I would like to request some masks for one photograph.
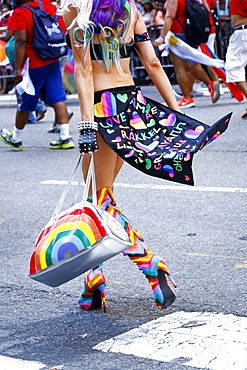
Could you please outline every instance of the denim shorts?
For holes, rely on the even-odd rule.
[[[17,108],[21,111],[25,111],[29,110],[31,111],[35,110],[38,101],[41,95],[42,100],[48,105],[54,104],[66,100],[66,96],[63,84],[62,77],[60,69],[60,61],[55,62],[41,67],[33,68],[29,69],[29,74],[34,86],[35,90],[35,94],[34,96],[24,93],[23,93],[18,101],[19,103]]]

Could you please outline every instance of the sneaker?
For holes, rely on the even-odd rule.
[[[50,148],[53,149],[70,149],[74,148],[74,143],[71,137],[67,138],[68,139],[63,140],[60,138],[56,141],[52,141],[50,144]]]
[[[23,149],[22,145],[22,141],[16,142],[14,142],[12,138],[13,134],[13,132],[9,132],[8,130],[3,128],[0,132],[0,138],[3,142],[7,144],[15,150],[19,151]]]
[[[60,133],[60,131],[59,124],[55,123],[54,123],[51,128],[47,130],[47,133]],[[68,122],[70,121],[74,114],[72,111],[68,111]]]
[[[74,114],[72,111],[68,111],[68,123],[70,121]]]
[[[242,114],[241,118],[243,119],[247,119],[247,110]]]
[[[36,120],[39,121],[44,118],[46,111],[47,113],[47,109],[45,106],[42,110],[38,111],[36,111]]]
[[[57,123],[53,124],[51,128],[47,130],[47,133],[60,133],[60,131],[59,124],[55,124]]]
[[[186,99],[182,96],[181,100],[179,101],[178,106],[182,108],[186,108],[195,107],[195,103],[193,98]]]
[[[220,92],[220,95],[224,95],[224,90],[221,84],[220,85],[220,90],[219,88]]]
[[[204,94],[202,90],[196,89],[193,88],[192,93],[193,97],[202,97]],[[174,91],[174,95],[179,98],[181,99],[183,95],[181,90],[172,90]]]
[[[209,85],[208,90],[210,93],[212,101],[212,103],[216,103],[220,97],[220,85],[219,81],[211,81]]]
[[[29,124],[36,123],[37,122],[33,111],[30,111],[28,118],[28,119],[27,123],[31,123]]]
[[[203,93],[201,83],[194,83],[193,86],[192,92],[193,96],[194,98],[194,96],[199,97],[203,96]]]
[[[183,95],[181,91],[182,90],[172,90],[174,91],[174,95],[179,98],[181,99]]]

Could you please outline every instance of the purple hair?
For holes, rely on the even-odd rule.
[[[90,20],[96,24],[100,24],[104,27],[105,26],[112,27],[116,27],[117,21],[121,20],[126,21],[130,18],[130,0],[93,0],[92,13],[91,11]]]

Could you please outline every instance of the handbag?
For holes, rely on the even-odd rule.
[[[131,246],[129,237],[124,229],[114,217],[104,210],[97,206],[95,175],[93,163],[93,155],[90,163],[82,201],[61,212],[60,211],[70,187],[75,173],[79,165],[81,157],[80,155],[69,181],[50,220],[40,233],[35,243],[30,262],[30,278],[52,287],[56,287],[69,281],[90,269],[120,253]],[[92,181],[92,203],[87,200],[90,183]]]

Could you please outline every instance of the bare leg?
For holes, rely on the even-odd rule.
[[[217,81],[219,80],[219,78],[217,74],[214,70],[213,67],[207,66],[207,69],[210,76],[212,80]]]
[[[189,62],[188,63],[188,73],[194,78],[204,82],[207,86],[209,85],[211,80],[205,71],[200,64]]]
[[[178,57],[170,51],[170,58],[175,70],[176,74],[177,81],[180,87],[185,99],[189,99],[191,97],[193,84],[194,83],[194,79],[191,75],[187,73],[188,67],[188,63],[184,60]]]
[[[94,153],[94,158],[96,177],[97,193],[98,205],[114,216],[121,224],[124,228],[129,236],[132,243],[131,247],[123,252],[126,255],[132,260],[145,275],[152,287],[156,304],[158,308],[165,308],[175,300],[175,295],[169,284],[169,278],[175,287],[175,284],[171,278],[164,261],[159,257],[154,255],[146,245],[142,237],[132,226],[116,204],[112,189],[113,183],[123,164],[123,160],[113,151],[107,145],[98,134],[99,151]],[[85,310],[101,307],[102,301],[106,311],[105,290],[106,281],[102,269],[102,264],[88,271],[84,280],[84,284],[83,289],[78,301],[81,308]],[[85,157],[83,161],[83,169],[84,177],[88,170],[89,157]],[[98,295],[100,289],[100,298],[96,303],[96,290]]]
[[[55,119],[56,123],[61,124],[68,123],[68,116],[67,107],[64,101],[63,102],[59,102],[54,104],[51,104],[51,106],[55,111]]]
[[[122,166],[124,161],[107,145],[98,133],[98,140],[99,150],[94,153],[94,160],[96,179],[96,189],[97,191],[103,188],[107,187],[113,189],[113,184]],[[87,174],[88,168],[90,161],[90,157],[84,157],[82,166],[84,178],[85,179]]]
[[[30,111],[21,111],[17,110],[16,113],[15,123],[15,127],[20,130],[24,129],[25,126],[27,122]]]
[[[245,96],[247,99],[247,88],[246,81],[242,81],[240,82],[236,82],[237,85],[242,92]]]

